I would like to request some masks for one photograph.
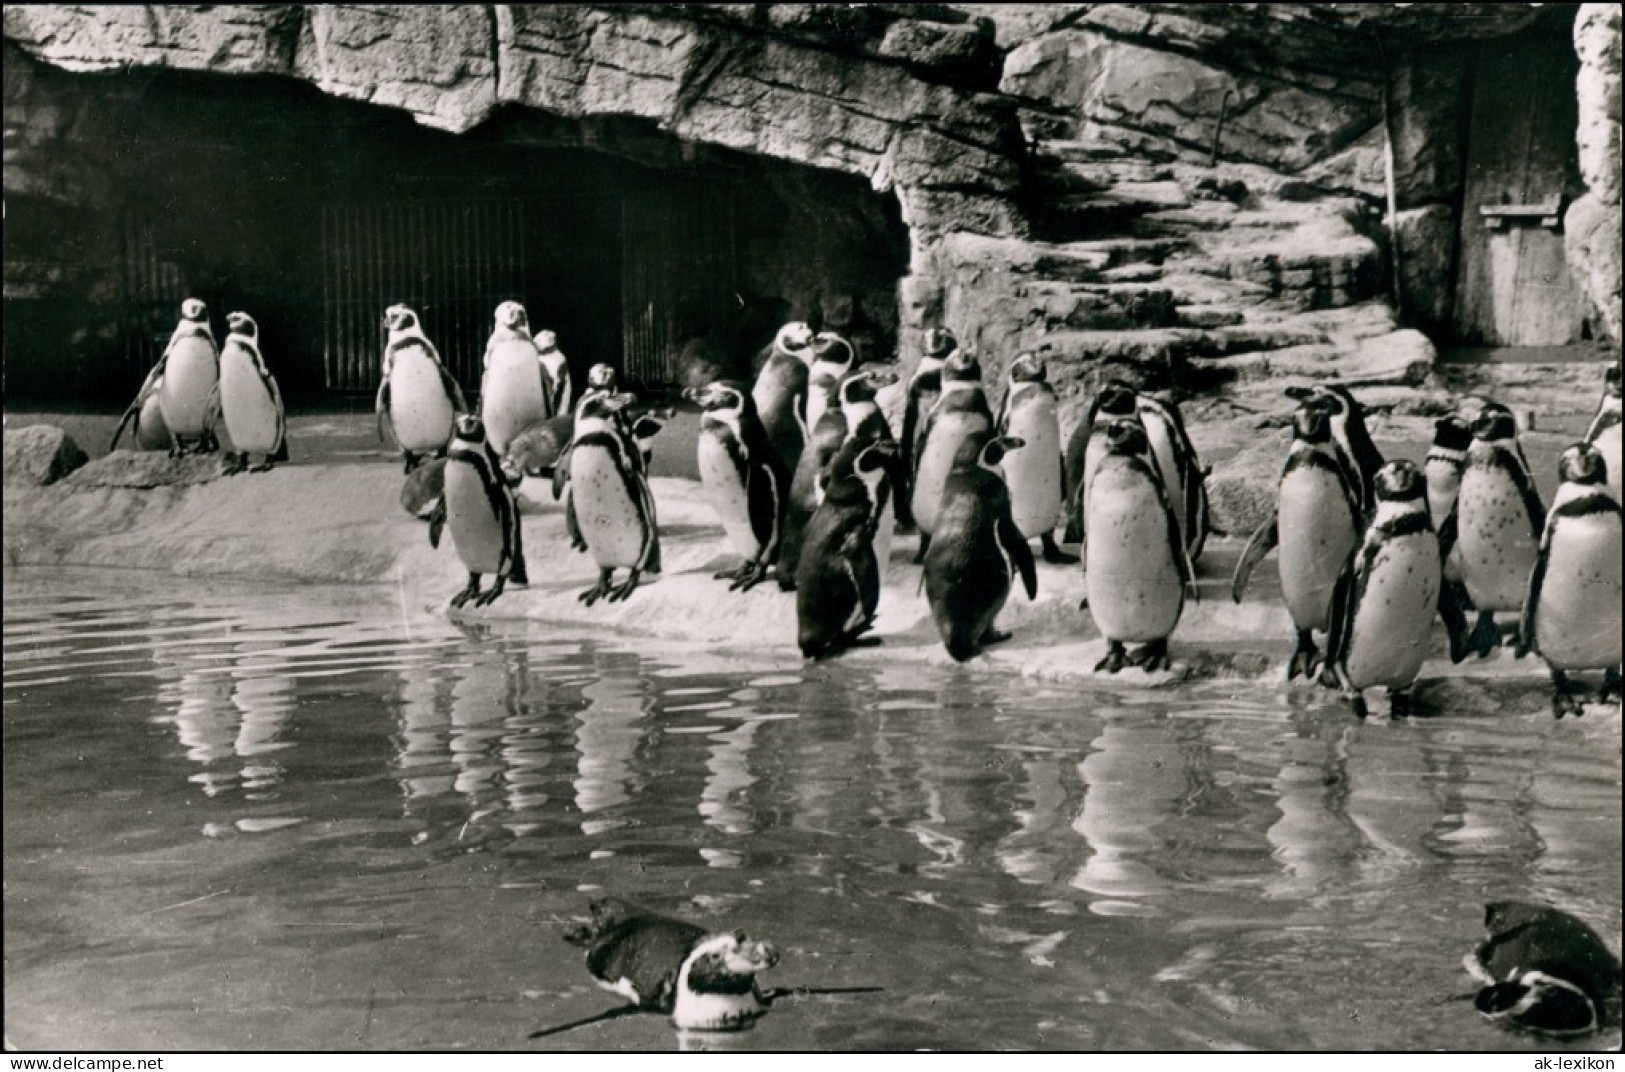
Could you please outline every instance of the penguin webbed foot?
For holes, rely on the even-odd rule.
[[[1166,639],[1148,643],[1140,647],[1126,657],[1126,664],[1139,667],[1148,673],[1170,669],[1171,663],[1169,657]]]
[[[424,456],[420,456],[410,451],[403,451],[404,465],[404,474],[409,475],[426,460]]]
[[[578,600],[590,608],[600,599],[609,596],[613,602],[611,594],[614,587],[612,583],[613,569],[600,570],[598,583],[578,596]]]
[[[929,535],[921,533],[918,548],[915,556],[912,561],[913,564],[920,565],[924,563],[931,539]]]
[[[641,577],[641,572],[633,568],[628,579],[620,585],[613,586],[607,596],[607,602],[617,602],[626,600],[640,585]]]
[[[1310,634],[1306,631],[1299,634],[1296,647],[1289,661],[1286,678],[1289,683],[1301,674],[1308,681],[1313,681],[1319,662],[1319,651]]]
[[[1409,688],[1404,689],[1389,689],[1388,694],[1390,702],[1390,719],[1407,718],[1413,714],[1413,697]]]
[[[1501,628],[1503,644],[1508,644],[1512,647],[1515,658],[1520,659],[1525,658],[1533,649],[1533,644],[1525,637],[1521,622],[1505,626]]]
[[[458,609],[464,606],[470,599],[474,599],[480,596],[480,580],[478,574],[470,574],[469,586],[454,596],[450,603],[451,608]]]
[[[225,452],[222,457],[221,472],[223,476],[236,475],[244,471],[247,461],[247,455],[230,452]]]
[[[1468,639],[1470,647],[1480,658],[1485,658],[1502,643],[1502,633],[1491,612],[1481,612]]]
[[[1046,533],[1041,538],[1043,560],[1049,564],[1061,565],[1078,564],[1081,560],[1080,556],[1067,553],[1061,550],[1053,535]]]
[[[248,472],[258,473],[270,471],[274,466],[274,461],[271,455],[266,455],[260,464],[248,468]],[[241,462],[246,462],[247,455],[239,455]]]
[[[737,572],[732,575],[732,581],[729,586],[729,591],[740,592],[748,591],[767,577],[769,567],[757,561],[751,560],[744,563]]]
[[[1125,645],[1118,641],[1109,641],[1106,656],[1094,667],[1094,673],[1117,673],[1126,665],[1127,653]]]
[[[1362,693],[1356,690],[1348,693],[1346,697],[1355,716],[1362,721],[1366,720],[1368,716],[1368,708]]]
[[[1565,672],[1555,667],[1550,667],[1552,683],[1552,707],[1554,718],[1561,719],[1567,715],[1578,717],[1583,714],[1583,700],[1580,694],[1582,690],[1576,688]],[[1607,687],[1606,681],[1604,687],[1605,691]]]
[[[989,626],[978,642],[980,646],[985,647],[1008,641],[1014,636],[1010,631],[999,631]]]
[[[1598,700],[1602,703],[1619,702],[1621,698],[1621,674],[1619,668],[1610,667],[1605,670],[1604,679],[1598,695]]]
[[[488,606],[502,594],[507,579],[499,575],[490,588],[477,595],[474,600],[474,606],[479,607]]]

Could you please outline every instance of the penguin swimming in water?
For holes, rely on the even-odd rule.
[[[631,395],[596,394],[583,402],[570,456],[571,468],[567,525],[573,545],[591,552],[600,569],[599,582],[578,597],[590,607],[602,597],[609,602],[625,600],[637,587],[643,573],[660,573],[660,548],[655,506],[636,443],[629,443],[614,421],[614,415],[634,399]],[[612,583],[616,567],[629,569],[629,578],[619,586]]]
[[[1472,423],[1474,439],[1468,450],[1468,464],[1462,475],[1454,514],[1445,521],[1445,534],[1453,537],[1458,547],[1462,586],[1479,616],[1467,641],[1481,658],[1503,642],[1494,614],[1522,609],[1528,579],[1538,557],[1546,514],[1518,440],[1513,413],[1504,406],[1493,402],[1485,405]]]
[[[109,454],[117,449],[118,442],[127,429],[131,429],[138,448],[146,451],[171,450],[173,445],[173,440],[163,420],[159,397],[160,377],[149,376],[122,417],[107,447]]]
[[[1194,571],[1180,533],[1175,509],[1157,469],[1145,428],[1135,419],[1119,418],[1107,421],[1093,433],[1104,438],[1106,451],[1086,488],[1084,505],[1087,533],[1084,558],[1088,607],[1099,632],[1107,641],[1107,653],[1094,670],[1115,674],[1125,665],[1142,667],[1147,673],[1169,667],[1167,643],[1182,613],[1188,587],[1194,595]],[[1132,654],[1125,648],[1129,642],[1141,644]]]
[[[555,332],[544,329],[536,333],[533,339],[537,349],[539,358],[548,376],[548,413],[552,418],[572,413],[575,399],[572,370],[568,359],[557,347],[557,338]]]
[[[410,307],[396,303],[387,309],[383,320],[388,336],[383,359],[381,380],[375,403],[380,439],[392,438],[403,453],[406,473],[411,473],[425,458],[443,456],[454,431],[456,416],[470,411],[459,385],[444,365],[436,349],[424,333],[417,315]]]
[[[1584,441],[1594,446],[1604,460],[1606,468],[1606,488],[1617,502],[1625,502],[1621,497],[1622,468],[1621,451],[1621,364],[1617,361],[1606,369],[1604,390],[1598,409],[1584,437]]]
[[[882,564],[877,559],[875,533],[891,497],[898,457],[898,445],[893,439],[846,438],[829,467],[826,495],[808,523],[796,580],[799,647],[806,658],[820,659],[865,642],[861,636],[873,626],[881,590]]]
[[[1282,594],[1297,633],[1296,646],[1288,664],[1287,681],[1301,675],[1311,680],[1317,671],[1318,653],[1312,633],[1328,629],[1333,590],[1346,560],[1360,540],[1364,515],[1330,435],[1330,409],[1316,399],[1299,404],[1293,418],[1293,443],[1279,479],[1276,509],[1250,539],[1234,571],[1232,597],[1239,604],[1255,565],[1272,548],[1280,545],[1278,564]]]
[[[1359,490],[1363,509],[1368,515],[1375,507],[1375,476],[1385,462],[1366,428],[1363,408],[1348,389],[1336,383],[1321,383],[1309,387],[1293,386],[1285,389],[1284,394],[1295,401],[1317,398],[1326,402],[1332,412],[1332,433],[1351,471],[1351,484]]]
[[[1342,688],[1359,718],[1367,717],[1363,689],[1381,686],[1388,690],[1393,718],[1411,714],[1411,689],[1428,652],[1432,624],[1442,592],[1441,554],[1448,551],[1434,531],[1427,508],[1424,477],[1411,462],[1395,460],[1380,469],[1374,482],[1378,504],[1358,549],[1349,557],[1338,579],[1332,598],[1329,631],[1321,683],[1329,688]]]
[[[449,527],[456,550],[469,574],[469,585],[452,599],[451,608],[460,608],[472,598],[475,606],[487,606],[502,594],[506,583],[528,584],[522,545],[522,531],[516,496],[503,474],[500,461],[486,439],[482,419],[471,413],[457,418],[455,434],[448,449],[444,477],[444,494],[430,520],[430,544],[437,548],[443,528]],[[481,592],[481,574],[494,575],[492,587]]]
[[[510,441],[523,429],[551,416],[547,373],[529,329],[528,316],[523,305],[514,301],[503,301],[496,309],[494,326],[484,353],[480,404],[489,442],[500,458],[506,455]]]
[[[211,404],[215,397],[219,375],[218,353],[205,303],[194,297],[182,302],[179,321],[163,354],[149,373],[137,397],[139,401],[152,394],[156,394],[159,412],[171,438],[171,455],[180,456],[217,449],[209,429]]]
[[[957,339],[947,328],[936,327],[925,331],[923,352],[908,381],[902,421],[900,468],[912,480],[924,422],[940,397],[942,367],[947,358],[957,347]],[[914,528],[911,506],[912,490],[910,483],[898,488],[898,524],[905,528]]]
[[[994,436],[993,414],[982,386],[980,364],[974,356],[963,350],[954,350],[943,364],[940,396],[921,427],[910,480],[911,502],[910,512],[921,538],[915,562],[924,562],[940,513],[945,487],[955,466],[959,464],[961,445],[973,441],[978,448]]]
[[[1011,634],[997,631],[994,625],[1019,573],[1029,600],[1037,598],[1036,567],[1029,544],[1016,527],[1001,464],[1007,453],[1024,448],[1021,440],[1012,437],[985,436],[961,438],[954,466],[945,484],[930,546],[925,556],[923,578],[934,620],[950,657],[963,663],[987,646],[1009,639]]]
[[[790,478],[758,418],[751,394],[738,381],[719,381],[687,396],[703,408],[696,458],[702,484],[734,548],[745,560],[735,571],[717,573],[717,579],[731,579],[730,591],[745,591],[761,581],[777,563],[781,544]]]
[[[1476,1009],[1491,1020],[1531,1032],[1558,1037],[1577,1037],[1602,1027],[1606,1011],[1619,989],[1620,965],[1596,931],[1569,913],[1527,902],[1505,901],[1486,905],[1484,922],[1490,936],[1462,961],[1467,972],[1484,985],[1473,997]]]
[[[1622,520],[1619,503],[1605,490],[1605,463],[1593,444],[1579,443],[1567,448],[1558,464],[1562,482],[1546,518],[1536,562],[1529,576],[1518,641],[1520,655],[1532,649],[1547,663],[1553,683],[1553,712],[1558,716],[1581,713],[1581,703],[1568,677],[1568,671],[1602,670],[1605,676],[1600,701],[1620,698],[1622,641],[1620,613],[1621,599]]]
[[[1013,359],[1008,372],[1008,383],[996,422],[997,433],[1021,439],[1026,445],[1007,459],[1004,468],[1016,526],[1026,539],[1040,538],[1044,560],[1052,564],[1078,563],[1079,557],[1062,552],[1055,540],[1054,530],[1061,520],[1065,479],[1057,401],[1053,387],[1047,381],[1047,366],[1038,355],[1025,351]]]
[[[257,324],[248,313],[234,312],[228,315],[228,336],[220,356],[219,407],[235,452],[227,457],[224,472],[234,474],[243,471],[250,454],[262,454],[262,463],[249,470],[255,472],[269,470],[276,461],[287,461],[285,412],[277,382],[268,369],[259,348]]]
[[[778,331],[751,390],[754,412],[786,474],[793,474],[809,436],[807,413],[810,372],[815,336],[809,324],[797,321],[786,324]]]

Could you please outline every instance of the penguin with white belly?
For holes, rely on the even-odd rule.
[[[189,297],[182,304],[179,322],[163,354],[150,372],[142,389],[143,394],[150,390],[157,394],[159,411],[172,439],[171,454],[177,456],[213,451],[217,447],[209,430],[212,403],[215,398],[219,375],[218,353],[205,302]]]
[[[1597,411],[1584,437],[1584,441],[1594,446],[1602,457],[1606,468],[1606,488],[1617,502],[1625,502],[1621,497],[1622,468],[1621,451],[1622,416],[1621,411],[1621,365],[1616,361],[1606,371],[1604,391]]]
[[[637,587],[644,573],[660,573],[660,548],[655,506],[636,443],[629,443],[616,424],[613,416],[634,400],[632,395],[597,394],[583,402],[570,455],[571,466],[567,526],[574,546],[590,551],[600,570],[598,583],[578,597],[589,607],[602,598],[609,602],[625,600]],[[616,567],[629,570],[628,579],[617,586],[612,582]]]
[[[1108,451],[1105,434],[1095,435],[1096,428],[1103,430],[1109,422],[1121,419],[1138,420],[1138,392],[1124,380],[1108,379],[1100,387],[1081,421],[1069,438],[1064,455],[1064,468],[1067,490],[1065,542],[1086,544],[1086,493],[1095,472]]]
[[[1037,598],[1036,567],[1029,544],[1016,527],[1011,512],[1011,502],[1001,465],[1008,453],[1023,449],[1023,442],[1012,437],[993,437],[989,435],[962,438],[951,474],[945,484],[932,539],[924,561],[923,578],[934,620],[950,657],[964,663],[987,646],[1010,639],[1010,634],[994,627],[1019,573],[1029,600]]]
[[[779,329],[751,390],[754,412],[786,474],[793,474],[809,436],[807,413],[810,374],[815,334],[808,324],[798,321],[786,324]]]
[[[995,436],[993,414],[981,382],[981,367],[975,356],[963,350],[955,350],[942,365],[941,396],[926,418],[920,432],[914,468],[910,478],[911,502],[910,513],[921,537],[915,563],[924,563],[936,526],[946,485],[960,457],[960,447],[967,442],[975,442],[977,448]]]
[[[1475,1008],[1489,1020],[1540,1035],[1570,1039],[1591,1033],[1609,1021],[1620,991],[1620,964],[1598,933],[1577,917],[1563,911],[1528,902],[1502,901],[1485,906],[1484,925],[1490,936],[1463,959],[1464,968],[1483,986],[1473,997]]]
[[[837,403],[837,391],[840,384],[856,365],[856,353],[850,342],[831,332],[820,332],[814,338],[811,347],[806,417],[806,425],[810,435],[816,431],[820,418],[826,410]]]
[[[1317,397],[1328,405],[1332,414],[1332,433],[1350,469],[1350,483],[1359,491],[1363,510],[1368,514],[1375,506],[1375,476],[1383,464],[1383,457],[1371,437],[1364,421],[1364,410],[1348,389],[1336,383],[1324,383],[1307,387],[1295,386],[1286,388],[1283,394],[1297,402]]]
[[[1084,506],[1087,532],[1084,559],[1088,608],[1101,635],[1107,640],[1107,653],[1094,670],[1114,674],[1126,665],[1142,667],[1147,673],[1169,667],[1168,640],[1181,616],[1188,586],[1194,595],[1194,571],[1180,535],[1176,512],[1158,471],[1144,427],[1137,420],[1117,418],[1094,431],[1104,437],[1106,450],[1086,489]],[[1127,650],[1128,642],[1141,645],[1133,653]]]
[[[539,359],[547,373],[548,381],[548,411],[550,416],[555,417],[572,413],[575,397],[571,366],[566,356],[558,349],[556,333],[546,329],[536,332],[533,340],[537,348]]]
[[[1450,415],[1439,419],[1435,425],[1435,435],[1424,463],[1429,513],[1436,530],[1443,532],[1447,520],[1454,510],[1473,435],[1470,425],[1458,416]],[[1454,547],[1443,562],[1443,583],[1450,589],[1451,599],[1441,604],[1451,642],[1450,658],[1458,664],[1472,652],[1468,642],[1469,630],[1466,623],[1466,613],[1470,608],[1470,601],[1461,580],[1459,549]]]
[[[1318,654],[1312,633],[1328,629],[1333,590],[1348,557],[1358,543],[1363,527],[1363,512],[1330,436],[1330,409],[1316,399],[1299,404],[1293,419],[1293,443],[1279,479],[1276,511],[1251,537],[1236,567],[1232,584],[1232,599],[1239,604],[1254,567],[1271,548],[1279,546],[1278,564],[1282,594],[1296,631],[1296,645],[1287,667],[1288,682],[1300,675],[1312,680],[1317,670]]]
[[[1527,580],[1537,560],[1546,513],[1518,441],[1513,413],[1504,406],[1493,402],[1485,405],[1472,423],[1474,438],[1468,450],[1468,461],[1461,480],[1454,513],[1445,521],[1443,535],[1458,546],[1462,585],[1479,617],[1467,641],[1482,658],[1503,642],[1495,617],[1496,612],[1518,612],[1523,606]]]
[[[382,376],[375,403],[380,440],[393,439],[402,452],[408,475],[427,458],[443,456],[452,435],[457,416],[469,411],[464,395],[423,330],[415,310],[397,303],[386,310],[384,324],[388,334],[382,365]]]
[[[1606,463],[1593,444],[1579,443],[1568,448],[1561,457],[1559,471],[1562,482],[1546,518],[1537,559],[1529,577],[1518,641],[1520,654],[1532,649],[1547,663],[1553,683],[1553,709],[1557,717],[1581,713],[1581,701],[1567,674],[1572,671],[1604,671],[1600,700],[1619,699],[1622,661],[1621,604],[1622,521],[1620,505],[1605,489]]]
[[[455,433],[447,452],[443,497],[430,519],[430,544],[437,548],[444,528],[450,529],[454,546],[469,575],[469,585],[452,599],[451,608],[459,608],[472,599],[475,606],[487,606],[501,595],[508,580],[519,585],[528,585],[517,499],[502,470],[500,461],[486,439],[482,419],[471,413],[457,418]],[[481,575],[494,576],[493,586],[481,592]]]
[[[1359,548],[1349,557],[1334,589],[1324,667],[1320,679],[1325,687],[1343,689],[1356,715],[1364,719],[1367,709],[1361,691],[1375,687],[1387,688],[1393,718],[1411,713],[1411,689],[1428,652],[1432,625],[1442,593],[1442,546],[1429,518],[1423,474],[1410,462],[1401,460],[1385,464],[1373,481],[1377,505]]]
[[[790,477],[757,415],[752,395],[737,381],[717,381],[698,391],[690,390],[684,394],[703,408],[697,451],[698,467],[703,487],[733,547],[745,559],[736,570],[717,573],[717,579],[730,579],[730,591],[746,591],[762,580],[777,563],[781,546]]]
[[[907,383],[900,439],[900,466],[911,482],[924,423],[940,396],[943,363],[957,347],[957,340],[950,330],[939,327],[925,331],[922,354]],[[898,525],[905,528],[915,527],[911,509],[912,487],[909,481],[898,488]]]
[[[262,462],[249,471],[268,471],[276,461],[287,461],[285,413],[277,382],[267,367],[259,347],[257,324],[249,314],[235,311],[227,317],[228,335],[220,357],[219,403],[221,415],[234,450],[225,459],[224,473],[233,474],[244,471],[250,454],[261,454]]]
[[[897,442],[888,438],[864,440],[855,437],[844,440],[829,468],[826,494],[807,525],[803,550],[796,572],[798,643],[805,658],[820,659],[866,642],[862,636],[873,626],[880,596],[883,564],[875,556],[875,533],[891,497],[898,456]]]
[[[1044,560],[1052,564],[1078,563],[1079,557],[1061,552],[1053,532],[1061,518],[1065,483],[1057,400],[1053,387],[1047,381],[1047,366],[1038,355],[1025,351],[1013,359],[1008,372],[1008,383],[996,422],[997,433],[1023,440],[1025,447],[1006,458],[1004,466],[1015,523],[1026,539],[1040,538]]]
[[[529,329],[528,316],[523,305],[515,301],[503,301],[496,309],[494,326],[484,353],[480,398],[481,414],[490,444],[500,457],[506,455],[510,441],[526,428],[552,415],[549,405],[550,386],[545,368]]]
[[[161,377],[149,376],[122,417],[108,445],[108,454],[117,449],[118,442],[127,429],[131,430],[138,448],[146,451],[171,450],[173,440],[163,420],[159,396]]]

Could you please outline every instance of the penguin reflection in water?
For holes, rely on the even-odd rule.
[[[719,572],[716,578],[731,580],[730,591],[745,591],[762,581],[778,562],[790,483],[789,472],[768,438],[750,393],[737,381],[717,381],[698,391],[688,390],[684,395],[704,408],[696,453],[702,485],[733,547],[745,560],[736,570]]]
[[[276,380],[267,367],[259,347],[257,324],[248,313],[232,312],[227,319],[229,332],[220,359],[220,380],[217,388],[220,413],[234,449],[224,460],[223,472],[228,475],[243,472],[251,454],[261,454],[262,462],[248,471],[257,472],[269,470],[275,462],[288,460],[284,406]]]
[[[1505,901],[1486,905],[1484,922],[1490,936],[1462,961],[1466,971],[1484,985],[1472,998],[1477,1010],[1493,1021],[1530,1032],[1558,1037],[1577,1037],[1602,1027],[1611,1006],[1615,1005],[1620,985],[1620,964],[1596,932],[1574,916],[1556,909],[1523,902]]]
[[[443,528],[450,527],[454,547],[469,574],[469,585],[452,599],[450,607],[459,608],[472,599],[476,607],[488,605],[501,595],[508,580],[520,585],[528,584],[521,538],[521,526],[516,496],[505,477],[499,459],[487,441],[482,420],[474,414],[458,416],[455,432],[448,451],[444,479],[444,493],[430,520],[430,546],[438,547]],[[481,592],[481,574],[494,575],[493,586]]]

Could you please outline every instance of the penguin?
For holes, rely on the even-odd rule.
[[[1560,1037],[1578,1037],[1601,1027],[1605,1012],[1619,988],[1620,964],[1596,931],[1569,913],[1528,902],[1505,901],[1486,904],[1484,924],[1490,936],[1463,959],[1464,968],[1484,986],[1473,996],[1476,1009],[1492,1021],[1539,1034]]]
[[[1470,425],[1458,416],[1450,415],[1436,421],[1434,438],[1424,462],[1424,472],[1430,516],[1437,531],[1444,532],[1447,520],[1453,512],[1473,435]],[[1443,606],[1450,640],[1450,658],[1460,664],[1471,652],[1465,615],[1471,604],[1461,580],[1459,549],[1452,547],[1451,552],[1444,560],[1442,569],[1443,583],[1450,589],[1451,597]]]
[[[610,395],[599,393],[583,401],[570,456],[571,469],[567,525],[574,547],[590,551],[600,570],[598,583],[578,597],[590,607],[602,597],[611,603],[627,599],[637,587],[643,573],[661,572],[659,537],[655,505],[636,444],[628,442],[613,417],[634,400],[631,394]],[[628,579],[617,586],[611,582],[617,566],[630,570]]]
[[[133,428],[133,435],[138,449],[146,451],[171,450],[173,440],[163,419],[159,396],[161,377],[149,376],[122,417],[109,443],[108,454],[114,451],[127,428]]]
[[[484,353],[480,398],[482,419],[486,426],[488,440],[499,457],[507,454],[509,443],[523,429],[552,415],[548,407],[550,390],[546,370],[529,330],[527,313],[523,305],[514,301],[503,301],[496,309],[494,326]]]
[[[1462,587],[1479,615],[1467,641],[1482,658],[1503,641],[1494,614],[1522,609],[1528,577],[1537,560],[1546,514],[1518,440],[1513,415],[1504,405],[1487,403],[1472,422],[1474,439],[1468,449],[1468,461],[1461,480],[1454,513],[1446,519],[1445,528],[1458,547]]]
[[[555,332],[544,329],[536,333],[533,339],[537,349],[539,358],[548,376],[548,411],[551,418],[573,413],[574,390],[571,366],[567,358],[557,347],[557,338]]]
[[[754,410],[786,474],[793,474],[809,435],[807,416],[810,371],[815,335],[808,323],[798,321],[786,324],[778,332],[751,390]]]
[[[819,332],[812,341],[807,402],[806,423],[810,435],[816,430],[820,418],[827,409],[837,403],[837,392],[841,383],[857,364],[855,349],[849,341],[831,332]]]
[[[1444,549],[1432,526],[1426,500],[1425,479],[1413,463],[1401,460],[1385,464],[1374,480],[1377,505],[1360,545],[1345,563],[1333,593],[1328,637],[1321,684],[1344,690],[1356,715],[1366,718],[1367,710],[1361,690],[1381,685],[1387,689],[1393,718],[1411,714],[1411,690],[1428,651],[1432,623],[1443,590],[1441,565]]]
[[[444,493],[444,482],[446,459],[442,457],[428,460],[417,466],[407,477],[402,486],[400,501],[402,507],[411,517],[426,520],[432,516]]]
[[[1008,383],[996,421],[997,434],[1023,439],[1026,446],[1009,458],[1004,465],[1015,523],[1026,539],[1040,538],[1044,560],[1052,564],[1078,563],[1079,557],[1062,552],[1055,540],[1054,531],[1061,518],[1065,481],[1057,402],[1053,387],[1047,381],[1046,362],[1031,352],[1022,352],[1013,359],[1008,372]]]
[[[575,423],[574,410],[567,410],[523,429],[510,441],[508,453],[504,460],[506,467],[525,476],[551,478],[555,473],[555,467],[573,438]]]
[[[406,305],[396,304],[387,309],[383,321],[388,334],[375,406],[380,440],[393,439],[403,453],[406,473],[410,474],[426,458],[443,456],[454,431],[455,417],[469,411],[463,392],[424,333],[417,314]]]
[[[743,1028],[765,1013],[772,999],[759,990],[755,976],[777,964],[780,954],[770,942],[752,939],[739,932],[713,934],[693,924],[661,916],[611,896],[591,902],[592,921],[565,934],[565,940],[586,950],[586,968],[600,987],[628,999],[633,1010],[667,1013],[679,1030],[726,1031]]]
[[[1553,684],[1554,715],[1581,714],[1581,702],[1567,675],[1569,671],[1602,670],[1605,674],[1601,701],[1619,698],[1622,642],[1620,615],[1621,597],[1622,518],[1619,503],[1605,490],[1606,464],[1594,445],[1582,442],[1567,448],[1559,462],[1561,484],[1546,517],[1537,558],[1528,580],[1519,632],[1518,654],[1536,651],[1548,665]]]
[[[1104,437],[1106,451],[1084,493],[1087,538],[1084,557],[1088,605],[1098,630],[1107,641],[1108,652],[1094,670],[1116,674],[1124,665],[1139,666],[1149,672],[1169,667],[1167,643],[1182,613],[1187,586],[1194,592],[1194,571],[1179,530],[1176,510],[1157,470],[1145,428],[1137,420],[1120,418],[1107,421],[1096,433]],[[1125,649],[1128,642],[1141,644],[1132,654]]]
[[[1102,383],[1084,416],[1069,438],[1064,455],[1064,465],[1067,490],[1067,522],[1064,538],[1067,543],[1085,544],[1085,509],[1087,488],[1107,449],[1106,438],[1094,434],[1096,427],[1103,428],[1110,421],[1121,419],[1137,420],[1138,406],[1138,393],[1133,386],[1123,380],[1112,378]]]
[[[896,373],[871,367],[849,375],[839,389],[839,408],[847,439],[862,443],[879,442],[897,442],[890,426],[876,399],[877,390],[897,382]],[[899,444],[898,452],[888,456],[892,462],[887,469],[888,479],[876,490],[882,497],[873,542],[875,556],[882,580],[890,562],[892,542],[897,525],[903,489],[906,485]],[[816,496],[821,502],[829,479],[827,467],[821,477]]]
[[[141,392],[156,391],[160,413],[172,439],[171,455],[180,456],[217,449],[209,432],[210,413],[219,378],[218,352],[205,303],[194,297],[182,302],[179,322],[163,354],[150,372]]]
[[[1332,594],[1345,562],[1360,540],[1364,514],[1330,435],[1330,408],[1316,399],[1299,403],[1293,419],[1293,442],[1278,482],[1277,508],[1250,538],[1233,574],[1232,597],[1239,604],[1255,565],[1272,548],[1280,545],[1278,564],[1282,594],[1296,631],[1296,645],[1287,668],[1288,683],[1301,674],[1311,680],[1317,672],[1318,653],[1312,633],[1328,629]]]
[[[220,356],[219,408],[235,452],[227,457],[224,471],[229,474],[242,472],[250,454],[262,454],[263,462],[249,471],[257,472],[270,469],[276,461],[287,461],[285,412],[277,382],[268,369],[259,348],[257,324],[248,313],[234,312],[228,315],[228,335]]]
[[[1310,398],[1320,398],[1327,402],[1332,412],[1332,433],[1351,471],[1351,482],[1360,492],[1362,507],[1368,515],[1376,507],[1374,477],[1384,464],[1384,459],[1369,434],[1364,419],[1364,410],[1348,389],[1336,383],[1324,383],[1306,387],[1294,386],[1284,389],[1286,397],[1300,402]]]
[[[1607,368],[1604,390],[1598,409],[1584,437],[1584,441],[1596,447],[1606,465],[1606,488],[1617,502],[1625,502],[1621,497],[1622,464],[1621,457],[1621,365],[1617,362]]]
[[[528,585],[522,542],[522,531],[516,497],[503,475],[499,459],[486,438],[482,419],[472,413],[457,417],[456,430],[447,452],[443,495],[430,520],[430,545],[437,548],[444,528],[449,526],[456,551],[469,573],[469,586],[451,599],[451,608],[460,608],[472,598],[475,606],[487,606],[502,594],[507,580],[519,585]],[[491,574],[495,578],[491,588],[481,592],[481,574]]]
[[[1015,437],[992,437],[990,433],[984,437],[968,436],[960,440],[952,471],[946,482],[933,526],[934,537],[925,556],[923,578],[932,615],[949,655],[958,662],[966,661],[987,646],[1011,638],[994,627],[1018,573],[1030,601],[1037,596],[1036,567],[1029,544],[1016,527],[1001,464],[1006,455],[1025,446]],[[945,393],[942,405],[952,396]]]
[[[592,398],[619,394],[619,373],[608,363],[596,363],[589,371],[585,388],[575,402],[575,410],[569,426],[572,437],[553,464],[553,494],[556,502],[565,497],[570,472],[569,455],[573,439],[575,424]],[[628,409],[618,406],[610,415],[610,421],[629,446],[637,443]],[[646,469],[650,452],[641,448],[636,451],[641,468]]]
[[[902,422],[900,468],[912,480],[921,431],[926,418],[934,407],[941,393],[941,370],[946,359],[957,347],[957,341],[952,332],[945,328],[937,327],[926,330],[922,354],[911,375],[907,385]],[[898,525],[907,528],[914,528],[911,487],[905,486],[898,489]]]
[[[963,350],[955,350],[942,365],[941,395],[921,426],[910,481],[911,500],[910,514],[920,535],[919,550],[914,561],[919,563],[925,560],[939,514],[945,487],[964,443],[973,440],[978,448],[995,435],[993,415],[981,383],[981,367],[976,357]]]
[[[890,497],[899,449],[894,439],[862,439],[846,438],[830,465],[826,495],[808,523],[796,577],[798,644],[805,658],[820,659],[866,642],[862,637],[874,624],[881,589],[882,565],[875,554],[875,533]]]
[[[752,396],[738,381],[718,381],[686,396],[704,408],[696,453],[701,482],[735,550],[745,559],[735,571],[715,574],[718,579],[731,579],[730,591],[746,591],[761,581],[778,561],[791,478],[757,414]]]

